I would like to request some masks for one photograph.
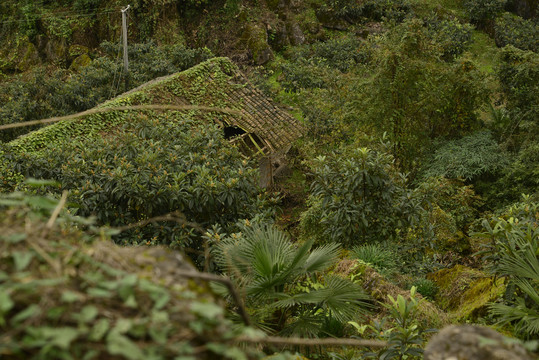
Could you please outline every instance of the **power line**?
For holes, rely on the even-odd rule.
[[[90,17],[95,15],[102,14],[117,12],[119,10],[111,9],[107,9],[105,10],[87,14],[59,14],[64,18],[71,18]],[[37,17],[34,19],[26,19],[8,20],[2,21],[1,20],[0,25],[5,24],[26,22],[36,20],[46,20],[58,18],[55,14],[51,15],[52,16]]]

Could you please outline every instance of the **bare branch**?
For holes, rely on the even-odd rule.
[[[242,112],[237,110],[226,108],[213,107],[193,105],[134,105],[130,106],[125,106],[102,108],[95,108],[71,115],[56,117],[45,119],[14,123],[3,125],[0,126],[0,130],[4,130],[8,129],[38,125],[53,123],[77,118],[90,115],[104,113],[112,111],[139,110],[198,110],[202,111],[227,113],[227,114],[243,116]]]
[[[258,337],[254,338],[246,337],[239,337],[234,340],[238,342],[244,342],[262,344],[284,345],[303,346],[307,346],[311,347],[318,346],[338,346],[361,347],[366,347],[383,348],[387,346],[387,342],[375,340],[344,338],[318,338],[314,339],[298,338],[270,337]]]
[[[191,222],[186,219],[184,214],[179,211],[176,211],[171,213],[143,220],[120,227],[113,228],[122,232],[128,230],[138,227],[143,227],[151,223],[165,221],[171,221],[179,223],[179,224],[188,226],[192,228],[203,235],[207,232],[201,225],[195,222]]]
[[[246,325],[251,325],[250,320],[241,298],[235,288],[231,280],[225,277],[207,273],[203,273],[194,271],[176,271],[175,274],[180,276],[198,279],[209,281],[213,281],[218,282],[224,284],[227,288],[238,308],[238,313],[242,318]]]
[[[61,210],[64,206],[66,202],[68,194],[68,190],[64,190],[62,194],[61,198],[58,204],[54,210],[51,216],[46,225],[46,229],[51,229],[59,214]]]

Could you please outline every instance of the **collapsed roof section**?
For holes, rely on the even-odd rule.
[[[182,72],[153,80],[98,106],[95,111],[119,107],[123,110],[127,107],[155,106],[162,105],[164,111],[178,111],[178,109],[166,110],[167,106],[185,107],[184,111],[195,112],[201,120],[218,122],[224,129],[225,135],[232,142],[239,143],[243,153],[249,156],[257,155],[268,156],[286,152],[293,141],[302,136],[305,130],[301,123],[275,104],[259,90],[251,84],[233,63],[227,58],[214,58]],[[13,141],[11,145],[30,151],[37,150],[51,139],[69,136],[91,136],[91,134],[81,132],[79,128],[84,123],[92,122],[96,133],[102,133],[114,128],[116,124],[108,124],[100,114],[86,115],[71,121],[64,121],[45,127]],[[203,112],[196,107],[205,107]]]

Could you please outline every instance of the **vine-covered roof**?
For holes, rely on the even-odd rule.
[[[128,114],[134,110],[141,112],[140,105],[186,106],[184,110],[174,109],[151,109],[151,111],[183,111],[194,112],[201,121],[212,121],[232,129],[235,136],[231,141],[242,141],[243,151],[252,154],[259,153],[268,154],[284,150],[295,140],[303,134],[304,128],[301,123],[275,104],[258,89],[252,85],[229,58],[212,58],[185,71],[153,80],[98,106],[96,112],[80,116],[72,120],[65,120],[38,130],[13,141],[11,145],[27,151],[37,151],[45,144],[60,138],[99,135],[110,131],[131,118]],[[100,109],[122,107],[123,110],[100,112]],[[126,110],[126,106],[139,106],[132,110]]]

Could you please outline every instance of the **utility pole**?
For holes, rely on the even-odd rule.
[[[127,36],[127,11],[129,10],[130,6],[129,4],[126,8],[121,10],[122,14],[122,26],[123,48],[124,69],[125,73],[125,91],[128,91],[129,87],[129,78],[128,59]]]

